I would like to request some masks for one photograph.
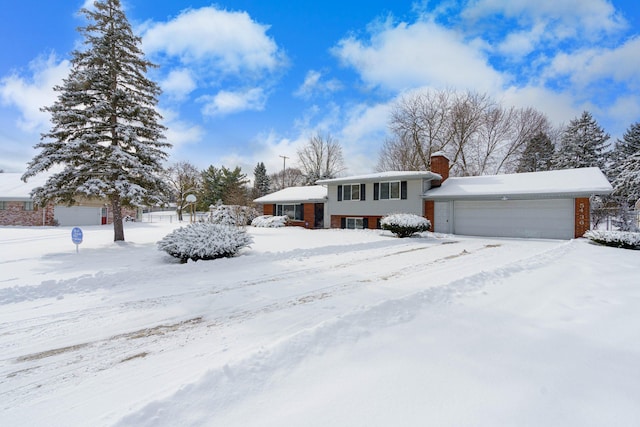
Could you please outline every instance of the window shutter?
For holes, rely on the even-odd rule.
[[[360,184],[360,199],[361,201],[365,201],[366,195],[366,184]]]
[[[338,185],[337,188],[337,199],[338,201],[342,201],[342,185]]]
[[[375,200],[379,200],[379,183],[374,183],[374,190],[373,199]]]
[[[368,229],[369,228],[368,225],[368,218],[363,218],[363,227],[364,229]]]
[[[343,217],[341,219],[341,228],[344,229],[346,228],[346,219],[347,218]]]
[[[299,207],[300,211],[299,220],[304,221],[304,210],[305,204],[300,204]]]
[[[407,181],[402,181],[401,184],[401,199],[407,199]]]

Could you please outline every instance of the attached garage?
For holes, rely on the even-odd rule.
[[[507,237],[570,239],[574,237],[574,199],[541,199],[537,200],[505,200],[483,201],[453,201],[453,220],[454,228],[453,233],[464,235]]]
[[[581,236],[590,226],[589,197],[594,195],[609,194],[613,189],[598,167],[503,175],[449,178],[438,187],[426,191],[423,196],[425,203],[425,212],[430,212],[429,204],[432,203],[433,227],[435,232],[477,236],[502,237],[569,239]]]
[[[57,206],[55,206],[54,217],[57,222],[60,226],[70,226],[93,225],[100,225],[102,222],[101,207],[70,206]]]

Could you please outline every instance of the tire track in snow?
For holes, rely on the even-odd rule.
[[[197,418],[199,413],[207,417],[230,408],[248,397],[265,391],[277,374],[284,369],[293,369],[309,357],[318,355],[337,345],[356,342],[376,330],[405,323],[416,317],[426,307],[450,304],[458,297],[474,292],[490,283],[499,282],[515,274],[540,268],[571,254],[574,240],[551,249],[491,270],[478,272],[443,285],[415,292],[400,298],[386,301],[376,305],[353,311],[342,316],[326,320],[318,325],[298,332],[268,348],[261,348],[242,360],[208,372],[196,382],[183,386],[170,397],[152,402],[124,417],[114,425],[119,426],[156,426],[180,424],[181,419],[195,425],[214,424],[215,420]],[[182,402],[189,402],[188,407],[183,406]]]
[[[169,328],[162,324],[143,329],[167,329],[167,335],[150,337],[146,333],[133,343],[121,338],[139,334],[139,331],[125,332],[105,339],[89,342],[82,342],[32,353],[0,361],[0,374],[7,378],[26,377],[26,383],[9,393],[0,394],[7,403],[11,401],[15,402],[35,389],[44,388],[42,384],[27,381],[29,377],[41,372],[49,372],[56,373],[47,378],[50,385],[63,381],[74,381],[85,375],[92,375],[126,360],[133,354],[143,354],[147,355],[162,351],[163,346],[180,345],[171,341],[181,341],[180,334],[185,332],[185,328]],[[225,313],[207,320],[206,324],[197,325],[187,319],[179,323],[188,324],[191,329],[201,326],[200,331],[203,337],[207,335],[206,329],[222,325],[228,326],[250,320],[259,316],[343,294],[363,285],[363,280],[339,273],[344,279],[329,286],[306,291],[288,293],[285,297],[274,300],[265,300],[256,305],[254,300],[242,306],[235,306]],[[300,269],[296,268],[290,271],[253,281],[240,283],[214,292],[230,292],[261,284],[270,283],[276,286],[280,283],[289,282],[292,277],[326,271],[326,266]],[[123,306],[96,308],[62,313],[54,321],[63,325],[91,321],[92,317],[109,318],[110,312],[122,315]],[[407,245],[400,245],[393,253],[389,253],[387,248],[382,248],[383,253],[372,257],[370,252],[362,252],[357,260],[352,260],[335,265],[331,269],[349,269],[360,270],[360,265],[375,260],[430,248],[435,245],[407,249]],[[51,319],[36,318],[26,327],[16,329],[11,333],[22,339],[27,331],[46,331]],[[164,297],[178,302],[193,291]],[[55,357],[66,353],[78,354],[71,364],[67,359]],[[14,364],[20,365],[3,374],[2,363],[7,367]],[[137,309],[143,301],[135,300],[127,304]],[[213,293],[208,290],[201,295]],[[153,338],[151,344],[146,338]],[[10,399],[9,394],[13,395],[15,399]],[[453,259],[450,255],[444,259]],[[313,258],[313,253],[306,257]],[[59,331],[59,327],[52,328]],[[154,304],[158,303],[155,297]]]
[[[276,254],[261,261],[268,263],[277,260],[287,262],[288,271],[248,281],[232,282],[224,288],[212,291],[199,289],[165,296],[126,302],[126,306],[134,310],[141,304],[160,304],[179,303],[186,298],[209,296],[222,292],[240,292],[249,287],[267,284],[275,286],[288,283],[293,278],[321,272],[326,274],[328,268],[340,279],[325,287],[288,293],[284,296],[250,301],[240,306],[234,305],[215,317],[205,316],[205,321],[176,328],[166,328],[162,334],[144,335],[135,340],[124,339],[127,334],[135,334],[136,330],[127,332],[82,346],[83,342],[77,344],[81,348],[72,348],[75,358],[64,357],[60,354],[36,358],[28,362],[16,363],[16,359],[0,361],[12,365],[9,374],[3,375],[2,363],[0,363],[0,384],[9,379],[24,379],[21,386],[7,391],[0,399],[7,405],[18,405],[21,399],[34,393],[46,393],[48,389],[62,382],[71,383],[78,382],[88,376],[97,376],[102,371],[135,358],[150,357],[168,347],[183,346],[192,340],[201,340],[213,333],[219,333],[220,329],[294,307],[336,297],[367,286],[372,286],[390,278],[380,274],[364,281],[359,273],[363,265],[370,265],[387,257],[398,256],[443,245],[432,245],[410,249],[410,244],[397,246],[391,254],[388,247],[378,248],[382,253],[375,254],[375,249],[368,251],[364,247],[355,255],[348,247],[344,250],[352,256],[346,263],[337,253],[330,256],[322,251],[318,254],[307,250],[301,265],[315,264],[315,258],[322,258],[322,266],[298,268],[294,258],[280,259]],[[421,275],[423,271],[438,265],[445,266],[452,262],[460,262],[489,247],[481,247],[464,252],[456,245],[448,245],[449,254],[438,259],[412,266],[409,271],[406,264],[394,266],[395,271],[384,273],[395,277]],[[127,316],[122,305],[102,307],[60,314],[59,322],[90,321],[92,316],[99,318],[112,312],[122,316]],[[40,318],[41,323],[33,323],[20,334],[36,329],[46,329],[46,319]],[[43,383],[29,381],[30,375],[40,379],[39,372],[51,373]],[[148,326],[162,331],[164,323]],[[208,267],[193,273],[199,274],[214,268]],[[166,275],[166,271],[154,272],[154,276]],[[143,275],[149,280],[149,271]],[[176,318],[177,322],[190,320]],[[474,246],[471,240],[466,247]]]

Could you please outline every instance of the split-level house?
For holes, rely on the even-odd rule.
[[[388,172],[321,180],[313,188],[313,199],[301,186],[294,189],[296,201],[304,212],[311,212],[310,203],[318,210],[324,196],[324,228],[378,228],[381,217],[393,213],[411,213],[429,218],[434,232],[467,235],[501,237],[523,237],[568,239],[582,236],[590,227],[590,214],[589,197],[611,193],[612,187],[599,168],[585,168],[503,175],[464,177],[449,177],[449,159],[440,151],[431,157],[431,171],[421,172],[410,171]],[[265,214],[287,214],[285,210],[278,210],[279,205],[285,206],[289,202],[281,199],[288,194],[284,190],[256,200],[257,203],[270,202],[263,205]]]

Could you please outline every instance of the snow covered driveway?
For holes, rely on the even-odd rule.
[[[154,246],[175,224],[127,224],[126,244],[113,244],[111,227],[88,227],[78,254],[70,241],[70,228],[0,228],[0,419],[11,425],[210,425],[214,426],[495,425],[640,425],[640,314],[640,253],[595,246],[585,241],[548,241],[468,238],[425,234],[422,238],[398,239],[379,231],[276,229],[249,229],[255,244],[236,258],[179,265]]]

